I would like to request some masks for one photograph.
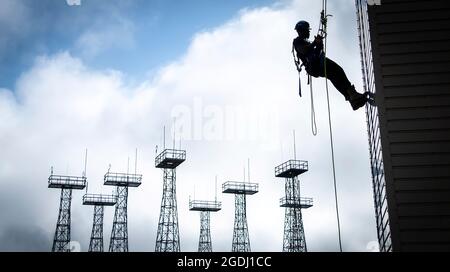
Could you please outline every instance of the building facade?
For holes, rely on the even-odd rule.
[[[363,80],[365,90],[375,94],[377,107],[367,105],[366,110],[376,221],[380,251],[450,251],[450,8],[447,0],[382,0],[376,1],[356,0]]]

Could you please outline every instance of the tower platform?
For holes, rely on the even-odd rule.
[[[194,211],[209,211],[216,212],[220,210],[221,210],[221,202],[215,201],[208,201],[196,200],[192,200],[194,201],[189,201],[189,210]]]
[[[186,157],[186,150],[166,149],[160,153],[155,159],[155,167],[158,168],[164,168],[173,169],[180,165],[181,163],[185,161]]]
[[[133,187],[137,187],[141,185],[142,178],[142,174],[135,174],[115,173],[111,173],[109,172],[104,175],[104,185],[121,186]]]
[[[307,171],[308,171],[308,163],[307,161],[295,160],[290,160],[283,163],[276,167],[275,168],[275,176],[278,177],[292,178],[301,174]]]
[[[83,197],[83,205],[87,205],[106,206],[113,206],[116,204],[117,200],[117,196],[113,195],[93,194],[85,194]]]
[[[222,184],[222,192],[224,193],[239,194],[252,195],[258,192],[258,183],[238,182],[233,181],[229,181]]]
[[[309,208],[313,206],[313,199],[311,198],[288,198],[284,197],[280,199],[280,207],[295,208],[300,208],[304,209]]]
[[[48,188],[52,188],[71,189],[84,189],[86,185],[87,178],[85,177],[67,176],[57,175],[53,175],[53,174],[49,176],[48,181]]]

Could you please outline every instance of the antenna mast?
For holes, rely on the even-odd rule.
[[[137,173],[137,155],[138,157],[137,153],[138,155],[138,150],[136,147],[135,156],[135,176]]]
[[[175,151],[175,138],[176,140],[175,133],[176,131],[175,126],[176,122],[176,118],[174,116],[173,127],[173,148]]]
[[[86,174],[87,168],[87,162],[88,150],[86,147],[85,154],[85,159],[84,172],[83,176],[85,177],[88,175]]]
[[[129,166],[130,158],[128,155],[127,168],[127,176],[129,173]]]
[[[217,203],[217,174],[215,177],[215,200]]]
[[[250,182],[250,158],[248,158],[248,171],[247,169],[248,175],[248,182]]]
[[[293,134],[294,146],[294,160],[296,160],[296,143],[295,130],[293,130]]]

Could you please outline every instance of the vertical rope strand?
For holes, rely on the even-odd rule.
[[[334,146],[332,128],[331,114],[331,110],[329,98],[328,83],[326,64],[326,56],[327,40],[325,37],[324,46],[324,67],[326,91],[327,98],[328,116],[329,125],[330,141],[331,152],[332,162],[332,168],[334,185],[335,205],[337,221],[338,233],[339,244],[340,252],[342,252],[342,245],[340,225],[340,220],[338,202],[337,183],[335,167]],[[322,4],[325,18],[326,20],[327,12],[327,0],[323,0]],[[324,32],[327,33],[327,26],[326,22],[323,26],[324,28]]]

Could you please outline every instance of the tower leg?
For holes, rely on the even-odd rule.
[[[176,173],[175,169],[164,169],[163,194],[161,204],[161,208],[158,226],[157,236],[155,250],[157,252],[179,252],[180,250],[179,234],[178,219],[177,209],[176,192]]]
[[[232,252],[251,252],[250,244],[246,214],[246,194],[235,194],[235,218],[233,236],[232,248]]]
[[[109,248],[109,252],[128,252],[128,242],[127,219],[127,208],[128,190],[128,186],[117,186],[117,201],[116,205],[115,212],[111,237]]]
[[[200,216],[200,234],[198,252],[212,252],[212,247],[210,229],[210,212],[208,211],[201,211]]]
[[[284,234],[283,243],[283,252],[307,252],[305,236],[302,219],[301,208],[299,207],[287,207],[285,214]],[[286,198],[296,203],[300,203],[300,184],[298,178],[294,177],[295,178],[287,178],[285,187],[286,191]]]
[[[70,234],[71,218],[71,207],[72,189],[61,189],[60,204],[58,219],[56,227],[54,239],[52,248],[52,252],[70,252],[69,246],[71,238]]]
[[[103,224],[104,210],[104,206],[100,205],[95,205],[94,208],[94,212],[93,225],[90,242],[89,248],[89,252],[103,252],[104,250],[103,237]]]

